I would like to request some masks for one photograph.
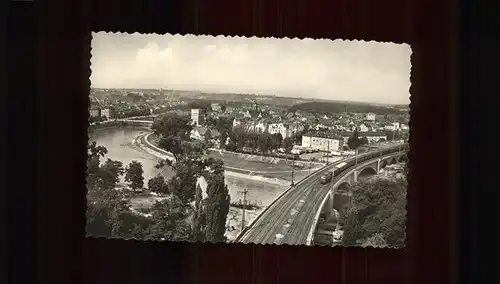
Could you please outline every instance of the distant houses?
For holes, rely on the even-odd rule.
[[[365,131],[367,132],[358,132],[358,136],[359,138],[366,137],[369,143],[374,143],[378,142],[382,140],[387,140],[387,135],[381,132]],[[346,144],[347,140],[352,136],[354,132],[348,131],[350,132],[341,132],[340,135],[343,139]]]
[[[365,117],[365,120],[370,121],[375,121],[376,119],[376,115],[373,113],[367,113]]]
[[[113,109],[111,108],[104,108],[92,107],[89,112],[90,117],[93,118],[100,118],[106,120],[110,120],[108,119],[114,118],[115,113]]]
[[[210,132],[210,140],[215,141],[219,140],[220,132],[214,129],[211,130],[205,127],[197,126],[193,128],[190,134],[190,138],[202,141],[204,140],[207,134],[207,132]]]

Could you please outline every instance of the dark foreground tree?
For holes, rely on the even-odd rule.
[[[230,200],[229,192],[226,184],[224,178],[223,170],[215,170],[210,178],[207,179],[207,197],[204,203],[204,209],[206,221],[205,234],[205,240],[211,242],[225,242],[225,235],[224,237],[226,226],[227,216],[229,212]]]
[[[367,239],[374,236],[376,234],[380,234],[388,245],[398,247],[404,246],[405,234],[406,212],[405,208],[406,202],[406,193],[407,183],[403,180],[395,180],[382,179],[371,181],[363,181],[353,186],[352,193],[352,208],[348,211],[345,222],[344,229],[343,244],[347,246],[357,245],[361,242],[366,244]]]
[[[177,197],[174,194],[171,198],[161,201],[155,203],[152,208],[152,215],[151,219],[153,224],[148,229],[146,235],[146,239],[177,241],[188,241],[191,234],[191,230],[188,222],[189,212],[185,204]]]
[[[196,190],[194,211],[193,220],[192,241],[201,242],[205,241],[205,226],[206,224],[204,208],[204,203],[201,186],[197,185]]]
[[[134,160],[130,162],[130,163],[126,169],[125,181],[127,181],[128,182],[130,187],[135,191],[144,187],[144,183],[143,170],[142,164],[139,162]]]

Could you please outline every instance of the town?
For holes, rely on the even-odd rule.
[[[284,103],[275,103],[281,99],[273,96],[237,95],[227,94],[228,101],[224,101],[224,95],[214,94],[212,100],[210,95],[188,92],[153,90],[132,91],[126,90],[92,89],[91,96],[90,123],[99,123],[127,118],[142,120],[153,120],[154,117],[164,113],[174,113],[181,116],[189,116],[194,126],[190,137],[201,140],[209,139],[217,149],[221,146],[220,138],[225,137],[224,147],[234,151],[255,152],[259,147],[264,150],[263,154],[284,153],[286,149],[282,142],[290,140],[290,153],[297,155],[319,152],[339,156],[352,154],[346,142],[356,131],[362,144],[369,144],[387,141],[407,141],[409,137],[409,115],[408,108],[396,108],[372,106],[373,112],[358,112],[351,111],[332,113],[311,109],[309,103],[302,99],[293,100],[283,97]],[[232,129],[251,135],[256,139],[246,139],[244,145],[237,145],[227,136],[221,134],[220,120],[228,121]],[[274,135],[281,144],[273,144],[271,139],[266,139],[264,134]],[[317,160],[319,155],[302,155]],[[306,105],[302,110],[300,102]],[[362,105],[361,110],[368,109]],[[329,102],[321,102],[322,105]],[[259,140],[259,135],[263,137]],[[266,143],[271,145],[261,145]]]

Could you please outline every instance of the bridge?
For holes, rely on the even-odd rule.
[[[316,230],[321,215],[329,216],[339,206],[334,198],[334,194],[337,189],[377,174],[383,167],[406,159],[406,150],[409,144],[401,144],[373,149],[359,156],[340,160],[327,166],[308,176],[286,191],[272,203],[247,227],[242,231],[235,241],[241,243],[268,244],[309,245],[313,245]],[[330,171],[334,171],[332,181],[326,184],[321,183],[320,176]],[[336,174],[333,168],[344,162],[346,163]]]
[[[144,120],[126,119],[117,119],[116,121],[122,124],[122,125],[139,126],[144,126],[148,127],[152,126],[153,122],[154,121]]]

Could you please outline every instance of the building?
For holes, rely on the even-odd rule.
[[[211,103],[211,110],[215,112],[220,112],[222,109],[219,103]]]
[[[395,131],[400,129],[400,123],[396,122],[391,123],[390,125],[386,125],[384,128],[387,130],[391,131]]]
[[[106,117],[104,118],[109,119],[114,118],[114,114],[113,109],[109,108],[104,108],[100,110],[100,116],[102,117]]]
[[[204,140],[206,135],[207,131],[210,131],[207,128],[203,127],[194,127],[190,134],[190,137],[194,139],[200,140]]]
[[[101,112],[100,109],[96,108],[91,108],[89,112],[91,118],[92,117],[99,117],[101,116]]]
[[[359,131],[362,132],[367,132],[371,130],[370,127],[369,127],[363,123],[359,125]]]
[[[333,151],[339,151],[343,145],[343,139],[335,134],[330,132],[325,132],[314,131],[305,133],[302,137],[302,147],[306,148],[310,148],[322,151],[330,152]]]
[[[234,119],[233,122],[233,128],[235,128],[241,126],[242,122],[242,121],[238,119]]]
[[[283,139],[284,139],[290,136],[288,132],[288,126],[283,123],[272,123],[268,125],[268,131],[270,134],[274,134],[281,133]]]
[[[371,121],[375,121],[376,117],[377,116],[373,113],[367,113],[365,119],[366,120]]]
[[[200,125],[201,115],[201,110],[199,109],[191,109],[191,120],[192,124],[197,126]]]

